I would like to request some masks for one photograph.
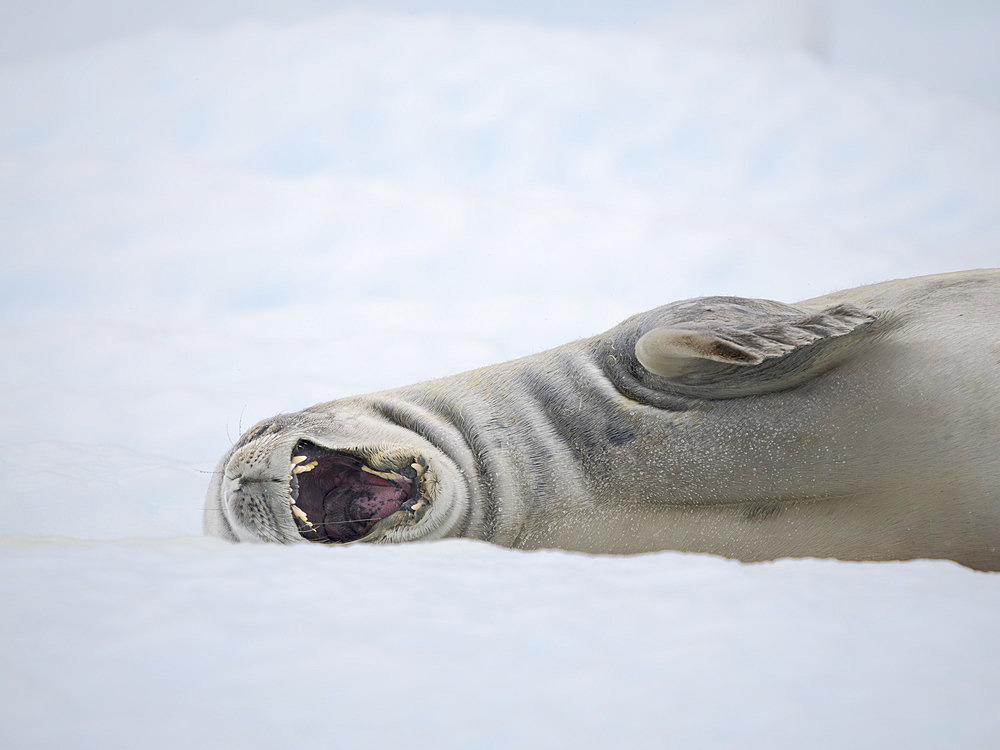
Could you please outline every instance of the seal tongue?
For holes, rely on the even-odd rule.
[[[309,520],[300,519],[300,530],[304,537],[317,541],[336,542],[353,541],[367,535],[377,522],[400,510],[410,499],[410,482],[401,477],[397,480],[374,474],[359,460],[347,454],[325,451],[303,466],[312,468],[296,473],[295,505]]]

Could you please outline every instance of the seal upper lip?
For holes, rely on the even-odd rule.
[[[349,452],[329,450],[306,440],[300,440],[292,450],[290,483],[291,493],[291,510],[300,535],[307,540],[325,543],[340,543],[356,541],[368,535],[380,521],[401,511],[414,512],[423,505],[421,491],[422,465],[416,463],[394,471],[378,471],[367,465],[362,458]]]

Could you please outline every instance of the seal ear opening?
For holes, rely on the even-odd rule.
[[[876,319],[873,315],[848,305],[838,305],[819,312],[807,311],[784,305],[766,306],[746,299],[744,304],[726,304],[724,312],[718,307],[706,305],[702,310],[692,310],[692,320],[655,328],[640,336],[635,345],[635,355],[641,365],[652,375],[670,379],[669,388],[685,394],[707,398],[728,398],[784,390],[829,369],[842,359],[844,346],[856,337],[848,335],[858,332]]]

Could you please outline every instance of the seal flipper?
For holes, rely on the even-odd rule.
[[[682,314],[682,319],[646,330],[635,343],[635,356],[641,365],[671,390],[683,395],[704,398],[729,398],[773,392],[793,387],[835,366],[860,332],[875,320],[874,316],[857,308],[842,304],[816,312],[768,301],[731,298],[705,298],[680,304],[673,312]]]

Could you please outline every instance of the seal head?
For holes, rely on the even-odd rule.
[[[435,530],[449,519],[449,507],[462,505],[451,495],[439,493],[439,472],[452,478],[456,471],[446,456],[413,432],[366,416],[360,409],[333,416],[325,404],[293,415],[278,415],[251,428],[221,460],[209,489],[204,521],[207,532],[233,541],[290,543],[306,541],[328,543],[407,541],[419,538],[435,538]]]

